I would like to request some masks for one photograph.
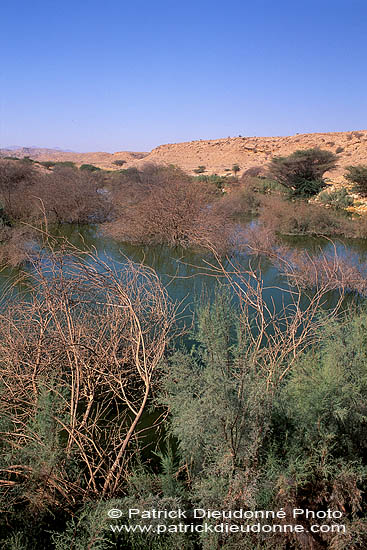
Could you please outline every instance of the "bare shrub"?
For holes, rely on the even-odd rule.
[[[259,219],[261,224],[283,234],[294,235],[343,235],[348,227],[348,220],[339,216],[334,212],[319,205],[315,205],[304,202],[296,202],[286,201],[279,197],[275,196],[266,197],[263,198]]]
[[[47,216],[51,222],[83,223],[104,221],[108,215],[111,208],[106,199],[97,192],[101,184],[100,175],[84,171],[80,171],[67,167],[58,167],[51,173],[38,178],[37,185],[32,189],[34,200],[41,199]],[[39,200],[37,206],[39,212]]]
[[[217,212],[226,217],[236,219],[242,216],[248,216],[256,212],[261,204],[261,197],[252,186],[244,185],[233,189],[221,198],[221,200],[216,203],[215,208]]]
[[[265,176],[265,170],[263,166],[254,166],[244,171],[241,177],[241,182],[245,183],[248,179],[249,178],[256,178],[261,176]]]
[[[356,258],[351,254],[338,255],[335,246],[333,252],[327,253],[321,252],[317,255],[312,256],[305,251],[289,251],[285,258],[287,261],[287,267],[286,272],[289,279],[295,279],[300,287],[305,288],[313,288],[321,286],[330,290],[336,290],[343,289],[344,292],[356,292],[361,295],[367,295],[367,266],[359,263]]]
[[[0,200],[4,212],[9,219],[14,220],[30,217],[33,209],[31,197],[30,196],[32,188],[36,182],[37,172],[31,163],[20,161],[17,162],[4,160],[0,162]]]
[[[215,204],[218,200],[217,191],[214,186],[205,183],[194,181],[188,176],[175,168],[148,166],[140,173],[139,181],[114,193],[115,211],[115,221],[106,226],[106,231],[116,238],[133,243],[156,244],[167,244],[171,246],[206,246],[207,242],[214,243],[219,249],[225,249],[228,245],[230,228],[226,222],[224,215],[220,214]]]
[[[226,279],[238,299],[241,312],[240,320],[244,337],[248,343],[244,351],[246,364],[251,364],[266,382],[266,391],[272,394],[292,368],[300,354],[312,343],[318,340],[320,329],[328,319],[335,318],[343,302],[346,288],[343,280],[336,284],[322,277],[315,277],[312,288],[308,293],[308,286],[301,276],[297,277],[290,257],[283,257],[284,249],[275,247],[272,242],[268,248],[272,251],[271,260],[282,272],[289,284],[280,289],[283,295],[282,300],[283,306],[276,308],[274,301],[267,301],[264,295],[272,289],[265,287],[260,261],[253,265],[252,261],[246,268],[234,259],[227,258],[225,264],[213,249],[214,262],[205,261],[209,275]],[[320,310],[327,301],[328,294],[331,289],[338,289],[338,298],[333,306],[324,312],[324,316],[320,316]],[[307,268],[319,273],[319,268],[310,255]],[[253,253],[259,253],[259,250],[252,249]],[[248,250],[252,250],[250,243]]]
[[[9,509],[21,501],[37,512],[45,507],[73,506],[82,499],[99,495],[111,496],[120,492],[126,468],[142,429],[140,420],[157,381],[157,367],[166,347],[176,313],[154,271],[127,261],[119,273],[92,254],[73,250],[73,256],[53,254],[32,260],[34,280],[28,280],[28,296],[20,295],[5,304],[0,317],[0,402],[2,445],[7,458],[0,470],[0,481],[6,493]]]
[[[18,227],[0,226],[0,265],[9,265],[13,267],[20,265],[27,260],[34,236],[34,234],[31,229],[23,226]]]

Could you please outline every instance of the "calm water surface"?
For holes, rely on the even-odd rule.
[[[204,295],[209,300],[218,286],[216,278],[203,274],[206,265],[204,261],[213,261],[210,256],[197,252],[180,248],[173,249],[166,246],[136,246],[119,242],[105,235],[94,225],[64,225],[53,230],[55,235],[66,237],[71,243],[84,250],[93,247],[98,253],[99,257],[112,266],[121,269],[126,262],[126,258],[153,267],[166,287],[171,298],[188,306],[188,312],[193,309],[194,301]],[[262,277],[264,282],[266,300],[274,300],[276,308],[281,307],[283,303],[289,303],[289,297],[286,292],[282,292],[281,288],[287,288],[286,282],[277,269],[267,260],[261,260]],[[285,240],[287,245],[299,250],[303,249],[315,254],[322,250],[332,253],[334,249],[333,243],[325,239],[305,237],[292,237]],[[367,261],[367,240],[348,240],[343,243],[339,242],[335,244],[338,254],[350,256],[350,261],[363,263]],[[24,270],[7,267],[0,272],[0,288],[4,294],[11,284]],[[243,255],[235,259],[245,268],[257,261],[254,257],[250,258]],[[329,295],[327,305],[331,305],[336,298],[337,293]]]

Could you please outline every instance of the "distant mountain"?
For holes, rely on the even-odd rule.
[[[133,152],[123,151],[115,153],[100,152],[80,153],[58,149],[30,147],[8,147],[4,148],[0,148],[0,157],[16,157],[18,158],[29,157],[34,160],[41,161],[52,161],[56,162],[71,161],[79,166],[83,164],[93,164],[101,168],[108,169],[117,169],[122,167],[114,164],[114,161],[124,161],[124,165],[129,165],[140,159],[142,159],[149,153],[141,152]]]
[[[48,151],[72,152],[75,152],[69,149],[63,149],[59,147],[45,148],[40,147],[35,145],[26,146],[16,145],[12,145],[10,146],[6,146],[2,148],[0,148],[0,151],[4,150],[8,151],[12,151],[25,149],[30,150],[40,150],[40,149]]]

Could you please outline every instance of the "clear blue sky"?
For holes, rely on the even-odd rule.
[[[50,0],[2,0],[0,15],[1,78],[0,146],[15,145],[59,147],[80,151],[148,150],[163,143],[241,135],[287,135],[307,132],[367,129],[367,42],[366,38],[367,0],[246,0],[198,1]]]

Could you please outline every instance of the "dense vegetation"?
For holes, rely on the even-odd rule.
[[[296,151],[287,157],[276,157],[272,159],[269,168],[269,173],[272,178],[291,190],[295,196],[308,197],[317,194],[326,185],[323,176],[325,172],[332,169],[336,166],[337,158],[332,152],[314,147],[313,149],[301,150]]]
[[[367,546],[366,490],[367,370],[366,309],[367,282],[366,267],[334,252],[312,254],[286,245],[285,234],[367,237],[367,224],[363,218],[352,218],[343,210],[350,204],[348,192],[331,191],[312,202],[303,199],[335,161],[318,150],[274,162],[280,175],[288,162],[290,188],[282,177],[255,167],[241,176],[189,176],[175,167],[149,166],[109,172],[65,166],[36,166],[30,161],[2,160],[0,166],[2,264],[26,262],[23,286],[3,295],[0,319],[0,547],[4,550],[104,550],[108,549],[155,550],[361,550]],[[98,223],[103,231],[124,242],[189,247],[204,251],[200,272],[217,281],[215,297],[191,297],[195,304],[192,324],[183,325],[184,306],[173,302],[154,270],[124,258],[120,268],[113,267],[96,250],[80,249],[52,235],[55,223]],[[331,530],[333,519],[321,520],[331,531],[312,533],[312,519],[300,518],[304,532],[273,533],[172,532],[114,532],[110,526],[158,523],[147,520],[138,522],[127,517],[128,508],[167,510],[283,510],[288,513],[295,508],[341,511],[345,534]],[[276,289],[265,288],[263,270],[264,261],[280,274]],[[110,520],[107,511],[121,509],[123,517]],[[232,525],[252,525],[252,519],[230,520]],[[300,175],[300,165],[313,173],[308,179]],[[245,223],[249,216],[257,220],[252,226]],[[181,522],[190,526],[194,521],[189,517]],[[215,526],[222,521],[216,518],[208,522]]]
[[[363,165],[359,165],[355,166],[351,166],[347,167],[347,171],[344,177],[354,185],[355,190],[363,196],[367,196],[367,166]]]

